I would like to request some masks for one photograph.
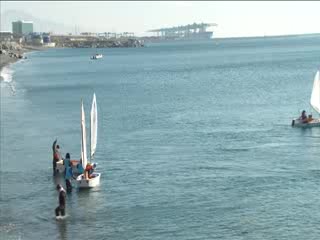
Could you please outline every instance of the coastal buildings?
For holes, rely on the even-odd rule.
[[[34,32],[33,31],[33,22],[29,21],[15,21],[17,22],[12,22],[12,30],[13,34],[22,35],[23,35]]]
[[[42,45],[43,43],[43,38],[41,33],[37,33],[33,32],[35,33],[30,33],[25,36],[25,42],[29,44],[36,45]]]
[[[30,33],[24,36],[24,42],[27,44],[37,46],[50,47],[54,47],[56,46],[55,42],[52,42],[51,39],[51,34],[49,33],[44,33],[32,32],[34,33]]]
[[[82,48],[98,48],[121,47],[144,47],[144,41],[135,37],[133,32],[114,33],[108,32],[98,33],[88,32],[84,32],[79,35],[67,34],[55,34],[51,32],[34,32],[33,27],[33,22],[29,21],[23,21],[19,20],[19,21],[12,22],[12,31],[13,39],[10,41],[23,45],[33,46],[40,47],[59,47]],[[10,36],[4,35],[3,39],[7,41]]]
[[[13,40],[13,36],[12,32],[6,31],[1,31],[0,34],[0,42],[11,42]]]

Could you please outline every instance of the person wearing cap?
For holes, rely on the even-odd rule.
[[[53,152],[53,173],[55,176],[56,170],[57,162],[61,160],[60,146],[55,143],[57,143],[57,139],[55,139],[55,142],[54,140],[52,148]]]
[[[56,217],[60,215],[61,213],[61,216],[65,216],[66,199],[66,193],[63,187],[59,184],[58,183],[56,188],[58,192],[59,190],[59,205],[55,210]]]

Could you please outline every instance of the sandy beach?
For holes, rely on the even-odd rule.
[[[0,54],[0,73],[4,67],[8,65],[16,62],[20,60],[22,58],[13,57],[15,56],[8,54],[11,53],[16,55],[20,55],[24,56],[25,53],[33,51],[38,51],[46,49],[42,47],[27,46],[25,46],[19,50],[6,50],[6,54]]]

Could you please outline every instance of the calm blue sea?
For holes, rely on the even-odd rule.
[[[136,240],[237,239],[271,240],[275,239],[302,240],[320,239],[320,199],[319,195],[320,173],[320,128],[303,129],[291,128],[291,121],[303,109],[312,110],[309,103],[314,76],[320,65],[320,35],[293,37],[218,39],[210,41],[148,44],[146,48],[90,49],[52,49],[28,54],[28,59],[18,62],[6,70],[13,79],[1,80],[1,160],[0,233],[1,239],[81,239]],[[67,219],[58,222],[53,215],[58,203],[58,196],[54,185],[61,180],[52,177],[52,143],[56,137],[64,155],[70,151],[72,159],[80,159],[80,103],[83,98],[88,123],[93,92],[97,97],[99,127],[97,151],[95,160],[102,175],[100,187],[87,191],[74,191],[67,196]],[[89,58],[98,51],[105,58],[95,61]]]

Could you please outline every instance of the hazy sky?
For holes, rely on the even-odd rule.
[[[1,12],[12,10],[24,11],[38,18],[45,19],[56,22],[79,26],[79,31],[92,31],[101,32],[112,31],[123,32],[125,31],[134,32],[138,35],[142,34],[147,30],[155,28],[183,25],[195,22],[217,23],[218,27],[213,28],[216,37],[247,36],[276,35],[289,34],[320,33],[320,1],[307,2],[303,1],[283,2],[273,1],[269,2],[263,1],[234,2],[230,1],[221,2],[217,1],[208,2],[190,1],[167,1],[163,2],[157,1],[112,1],[104,2],[98,1],[78,2],[74,1],[66,2],[41,2],[37,1],[33,2],[11,2],[1,1]]]

